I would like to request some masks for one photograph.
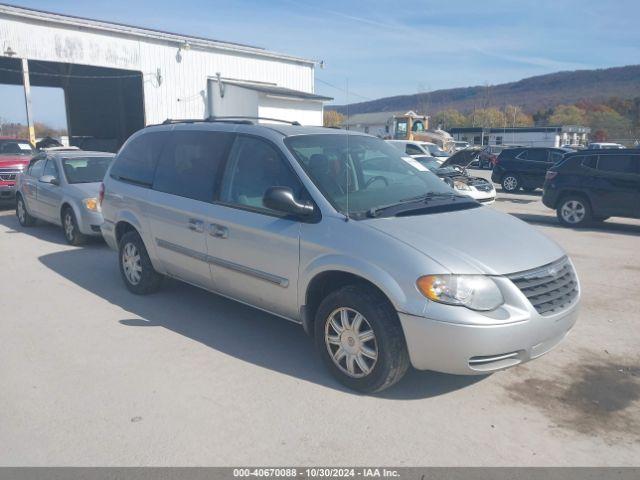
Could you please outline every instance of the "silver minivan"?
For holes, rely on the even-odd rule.
[[[409,367],[458,374],[484,374],[517,365],[545,354],[561,341],[576,321],[581,288],[571,261],[558,245],[521,221],[458,194],[419,163],[382,140],[354,132],[286,124],[255,124],[244,119],[172,122],[146,128],[132,136],[121,149],[106,176],[102,191],[103,235],[108,244],[119,252],[119,266],[125,285],[133,294],[156,292],[167,275],[301,324],[313,338],[328,369],[346,386],[364,392],[381,391],[398,381]]]

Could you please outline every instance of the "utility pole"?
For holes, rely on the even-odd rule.
[[[21,58],[22,64],[23,83],[25,99],[25,103],[27,120],[28,132],[29,140],[32,145],[35,145],[35,133],[33,117],[32,112],[32,107],[31,94],[29,72],[28,60],[25,58]]]

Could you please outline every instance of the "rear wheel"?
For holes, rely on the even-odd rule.
[[[35,224],[36,219],[28,213],[24,200],[19,193],[16,198],[16,215],[18,219],[21,226],[25,227],[29,227]]]
[[[407,371],[409,364],[409,359],[402,329],[395,311],[385,297],[371,287],[360,285],[349,285],[329,294],[319,306],[314,324],[316,345],[325,364],[337,380],[351,389],[369,393],[384,390],[399,381]]]
[[[160,288],[163,278],[153,267],[144,244],[138,233],[134,231],[129,231],[122,236],[119,245],[119,265],[122,277],[128,290],[135,294],[144,295],[156,292]]]
[[[502,180],[502,189],[507,192],[512,193],[518,191],[520,187],[520,183],[518,177],[512,174],[506,174]]]
[[[581,227],[587,225],[592,220],[592,216],[590,204],[584,197],[577,195],[569,195],[562,199],[557,209],[557,216],[559,220],[563,225],[573,227]]]
[[[75,215],[73,211],[70,207],[64,209],[62,216],[62,223],[65,237],[68,243],[75,246],[83,244],[86,240],[86,236],[80,232],[77,221]]]

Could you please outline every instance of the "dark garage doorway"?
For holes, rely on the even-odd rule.
[[[87,150],[94,150],[115,152],[131,134],[144,127],[143,77],[141,72],[126,70],[65,63],[29,60],[29,76],[31,86],[52,87],[62,88],[64,92],[68,132],[71,144]],[[0,84],[22,85],[22,68],[20,59],[0,57]]]

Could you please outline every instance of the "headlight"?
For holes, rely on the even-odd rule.
[[[458,181],[455,181],[454,184],[454,188],[457,190],[461,190],[468,191],[472,189],[466,184],[466,183]]]
[[[452,305],[464,306],[470,309],[484,311],[493,310],[504,303],[504,299],[496,283],[489,277],[481,275],[427,275],[419,278],[416,283],[419,290],[428,299],[441,303]]]
[[[86,209],[93,212],[101,212],[101,207],[99,203],[97,198],[88,198],[83,200],[83,203]]]

